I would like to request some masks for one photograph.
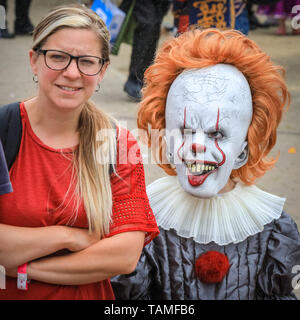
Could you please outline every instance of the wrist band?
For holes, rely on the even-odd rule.
[[[27,263],[24,264],[18,267],[17,276],[17,288],[20,290],[25,290],[25,292],[28,288],[27,273]]]

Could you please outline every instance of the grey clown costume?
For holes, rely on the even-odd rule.
[[[167,177],[157,180],[148,187],[147,191],[150,202],[160,228],[160,235],[145,247],[136,269],[132,274],[118,276],[111,279],[116,298],[123,300],[137,299],[148,300],[208,300],[221,299],[250,300],[277,299],[284,300],[297,299],[293,291],[297,278],[297,267],[300,263],[300,238],[296,224],[289,215],[282,210],[285,199],[267,193],[254,186],[246,187],[239,182],[234,189],[223,196],[210,199],[198,199],[190,196],[182,190],[175,177]],[[229,271],[220,283],[205,283],[199,280],[195,271],[195,263],[199,256],[211,250],[221,252],[227,256],[230,266]],[[214,213],[208,208],[212,207],[219,209],[223,207],[224,219],[216,223],[219,210]],[[192,228],[200,223],[207,226],[199,232],[193,233]],[[186,209],[187,215],[183,214],[181,222],[182,208]],[[199,217],[188,220],[188,215]],[[215,228],[219,232],[212,232]],[[241,210],[241,215],[236,210]],[[247,230],[246,224],[250,225]],[[222,225],[227,227],[222,229]]]

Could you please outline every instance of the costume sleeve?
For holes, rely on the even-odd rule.
[[[144,246],[160,233],[146,193],[144,171],[140,149],[136,140],[126,129],[118,129],[118,135],[117,151],[116,174],[112,174],[111,182],[113,198],[113,211],[112,222],[109,237],[118,233],[130,231],[143,231],[146,233]]]
[[[258,276],[258,294],[264,299],[284,300],[293,299],[298,299],[292,291],[296,288],[298,279],[298,285],[299,287],[300,275],[300,236],[296,224],[289,215],[283,212],[280,218],[275,221],[273,229],[269,239],[266,255],[260,274]]]
[[[1,140],[0,143],[0,195],[12,192],[12,187],[10,182],[9,175],[5,158],[3,150]]]
[[[151,286],[153,278],[152,276],[153,270],[151,262],[149,259],[148,251],[153,243],[152,241],[150,244],[145,247],[142,253],[136,268],[134,272],[130,274],[126,275],[119,275],[115,277],[110,279],[115,294],[116,300],[152,300],[151,291]]]

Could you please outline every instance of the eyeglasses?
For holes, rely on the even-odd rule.
[[[96,56],[85,55],[79,56],[74,56],[68,53],[58,50],[46,50],[38,49],[37,52],[43,54],[45,63],[48,68],[57,71],[59,71],[67,69],[73,59],[77,60],[76,61],[77,67],[80,72],[85,75],[89,76],[93,76],[99,73],[107,60]]]

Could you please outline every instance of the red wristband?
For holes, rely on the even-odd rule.
[[[18,267],[17,276],[17,288],[20,290],[26,290],[28,289],[27,272],[27,263],[24,264]]]

